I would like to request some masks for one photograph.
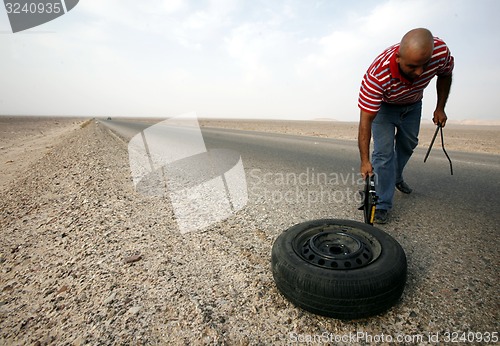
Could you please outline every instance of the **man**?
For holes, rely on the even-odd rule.
[[[417,28],[406,33],[400,43],[390,47],[377,57],[366,72],[361,84],[358,105],[360,109],[360,117],[358,137],[358,143],[361,161],[360,169],[362,176],[376,174],[376,188],[379,199],[375,216],[375,223],[387,223],[388,211],[392,208],[395,188],[407,195],[413,191],[403,179],[403,170],[418,142],[421,114],[423,90],[436,75],[437,103],[432,122],[445,126],[447,118],[445,108],[451,85],[454,59],[444,41],[433,36],[429,29]],[[371,163],[369,151],[372,132],[374,147]]]

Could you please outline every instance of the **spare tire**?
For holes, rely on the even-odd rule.
[[[406,281],[407,263],[404,251],[398,242],[385,232],[367,224],[349,220],[321,219],[298,224],[283,232],[273,244],[271,264],[273,275],[277,287],[287,299],[296,305],[315,314],[342,319],[353,319],[366,317],[384,312],[399,300],[403,292]]]

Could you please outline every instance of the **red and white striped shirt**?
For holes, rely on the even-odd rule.
[[[374,114],[378,112],[382,102],[394,104],[408,104],[420,101],[423,97],[423,92],[431,80],[435,76],[446,76],[451,75],[454,65],[454,59],[444,41],[435,37],[432,57],[421,76],[410,82],[400,74],[398,63],[396,61],[396,54],[399,49],[399,43],[388,48],[381,54],[377,57],[368,69],[362,81],[359,95],[358,104],[359,108],[369,113]]]

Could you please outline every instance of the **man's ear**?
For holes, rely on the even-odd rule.
[[[396,52],[396,62],[399,64],[401,60],[399,52],[400,51]]]

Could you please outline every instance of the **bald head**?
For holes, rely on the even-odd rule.
[[[410,31],[404,35],[401,41],[400,46],[400,54],[404,56],[405,55],[415,55],[422,56],[426,55],[430,57],[432,53],[434,46],[434,41],[432,33],[428,29],[422,28],[418,28]]]
[[[420,76],[424,72],[426,64],[431,60],[434,47],[434,39],[432,34],[428,29],[422,28],[418,28],[410,31],[404,35],[401,41],[398,53],[397,54],[397,61],[403,73],[408,79],[412,80]]]

